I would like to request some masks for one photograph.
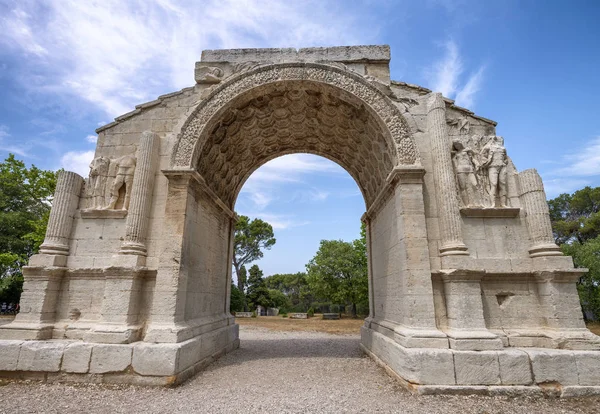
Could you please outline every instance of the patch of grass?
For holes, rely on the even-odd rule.
[[[323,320],[318,313],[315,317],[307,319],[295,319],[283,318],[279,316],[267,316],[255,318],[237,318],[236,321],[240,326],[252,326],[270,329],[277,331],[305,331],[322,332],[341,335],[346,334],[356,334],[360,332],[360,328],[364,323],[364,319],[357,319],[345,318],[338,320]]]

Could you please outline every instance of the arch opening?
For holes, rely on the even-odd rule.
[[[367,208],[373,202],[395,164],[396,151],[378,120],[361,101],[331,87],[313,82],[289,81],[276,83],[255,89],[236,98],[207,125],[207,137],[201,148],[196,168],[210,187],[228,206],[233,207],[237,196],[244,183],[255,170],[268,161],[283,155],[297,153],[306,153],[323,156],[340,165],[355,179],[364,197]]]

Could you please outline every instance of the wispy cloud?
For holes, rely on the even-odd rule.
[[[87,135],[85,139],[86,139],[87,142],[92,143],[96,143],[98,138],[97,135]]]
[[[307,154],[291,154],[269,161],[251,175],[242,188],[242,195],[253,203],[253,208],[261,211],[268,207],[274,200],[280,200],[280,194],[285,193],[290,202],[314,202],[326,200],[330,192],[309,186],[305,182],[306,175],[315,174],[344,174],[345,172],[341,167],[323,158]],[[291,184],[298,186],[296,190],[292,192],[282,190]]]
[[[476,95],[479,91],[484,78],[485,65],[481,65],[464,79],[463,75],[465,71],[465,64],[457,45],[453,40],[449,40],[443,44],[445,52],[441,59],[435,63],[425,71],[425,76],[429,81],[432,91],[440,92],[445,96],[455,100],[457,105],[462,106],[471,107],[474,105]]]
[[[365,17],[348,12],[343,4],[324,4],[316,0],[297,2],[273,0],[266,3],[261,0],[205,0],[201,6],[194,0],[175,1],[167,0],[105,0],[99,3],[73,0],[49,0],[42,5],[35,0],[19,0],[10,3],[0,21],[0,27],[3,33],[0,42],[26,56],[29,64],[23,68],[21,82],[32,90],[77,97],[94,105],[112,117],[131,110],[135,104],[154,99],[156,95],[193,84],[193,63],[199,59],[201,50],[209,46],[215,48],[280,46],[293,47],[321,45],[370,43],[378,30],[357,23]]]
[[[12,136],[9,132],[9,128],[5,125],[0,125],[0,150],[15,154],[23,157],[27,156],[28,152],[28,148],[21,146],[9,144],[4,142]]]
[[[70,151],[63,155],[60,160],[60,167],[66,170],[75,172],[83,177],[87,177],[89,172],[89,166],[94,156],[94,151]]]
[[[551,198],[563,193],[570,193],[587,185],[600,185],[600,136],[597,136],[575,151],[563,156],[559,163],[563,166],[549,171],[543,174],[544,178],[544,185],[547,196]]]
[[[256,217],[261,219],[269,223],[276,230],[283,230],[306,225],[310,224],[310,221],[304,220],[298,220],[295,215],[289,214],[277,214],[271,213],[257,212],[253,214],[245,214],[251,217]]]

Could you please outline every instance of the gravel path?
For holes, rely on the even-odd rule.
[[[241,327],[240,333],[242,344],[240,349],[222,358],[196,377],[182,386],[172,389],[125,386],[74,385],[29,383],[13,383],[0,387],[0,413],[162,413],[336,413],[353,412],[442,413],[543,413],[600,412],[600,398],[559,400],[555,399],[516,399],[496,397],[416,396],[404,390],[378,366],[359,351],[359,335],[334,336],[329,334],[305,332],[276,332],[254,327]]]

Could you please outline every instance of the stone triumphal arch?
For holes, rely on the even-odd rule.
[[[5,376],[51,380],[172,384],[184,381],[219,356],[238,347],[238,327],[229,311],[233,231],[236,218],[232,208],[243,183],[259,165],[284,154],[303,152],[324,156],[343,166],[356,181],[365,199],[369,263],[370,313],[362,329],[361,347],[379,363],[389,367],[410,386],[424,392],[467,390],[495,392],[537,392],[551,382],[566,396],[600,391],[600,339],[585,329],[575,283],[582,274],[554,243],[542,181],[535,170],[517,171],[507,154],[503,139],[495,134],[496,124],[425,88],[389,80],[390,51],[387,45],[299,49],[205,50],[195,69],[196,85],[137,106],[135,110],[98,129],[98,144],[87,180],[69,171],[60,174],[44,245],[23,270],[25,281],[20,313],[11,324],[0,327],[0,372]]]

